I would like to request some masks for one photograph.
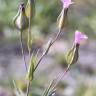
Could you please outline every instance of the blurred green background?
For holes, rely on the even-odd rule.
[[[96,96],[96,43],[96,0],[73,0],[75,3],[70,8],[68,12],[68,26],[63,31],[62,29],[62,33],[60,37],[50,50],[48,54],[44,59],[40,65],[37,71],[36,70],[35,78],[33,81],[33,85],[31,91],[33,95],[31,96],[41,96],[44,90],[49,84],[50,80],[56,76],[60,73],[62,74],[64,71],[66,67],[64,64],[64,54],[72,45],[74,38],[74,34],[75,30],[79,30],[84,33],[88,35],[89,39],[88,42],[80,47],[79,57],[80,57],[76,65],[74,65],[68,73],[63,79],[58,86],[56,94],[56,96]],[[0,0],[0,96],[13,96],[14,94],[12,79],[19,80],[23,80],[25,75],[25,71],[21,54],[21,52],[19,40],[19,32],[14,26],[12,23],[13,18],[17,13],[19,5],[22,0]],[[38,56],[39,59],[41,55],[46,44],[50,38],[55,37],[57,32],[58,32],[57,22],[57,18],[60,13],[62,9],[62,4],[60,0],[35,0],[36,2],[36,10],[34,19],[32,23],[32,35],[34,39],[34,43],[32,47],[32,51],[36,50],[36,49],[40,48],[40,52]],[[24,31],[24,43],[23,41],[26,58],[27,63],[29,59],[28,54],[26,43],[26,39],[27,29],[25,33]],[[23,1],[27,2],[27,0]]]

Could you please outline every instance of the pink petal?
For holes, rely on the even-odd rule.
[[[63,4],[63,7],[64,9],[69,7],[70,5],[74,3],[75,2],[73,2],[70,0],[61,0]]]
[[[74,41],[76,45],[78,43],[79,45],[81,41],[86,40],[88,39],[87,35],[84,34],[77,30],[75,33],[75,41]]]

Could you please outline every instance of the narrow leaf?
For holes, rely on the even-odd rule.
[[[36,57],[32,55],[29,63],[28,74],[27,72],[26,78],[30,81],[32,81],[34,77],[34,66],[36,63]]]

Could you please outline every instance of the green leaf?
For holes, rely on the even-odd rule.
[[[29,63],[28,74],[27,72],[26,79],[29,79],[27,80],[32,81],[34,77],[34,66],[36,63],[36,56],[34,56],[32,55]]]

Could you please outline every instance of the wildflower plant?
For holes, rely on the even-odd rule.
[[[25,84],[26,90],[26,92],[23,92],[22,89],[18,88],[18,86],[15,81],[16,80],[13,80],[14,86],[18,94],[16,95],[21,96],[22,96],[23,93],[23,96],[29,96],[30,94],[30,87],[34,78],[34,74],[42,60],[47,54],[49,51],[51,47],[56,41],[61,33],[63,28],[65,28],[68,14],[69,7],[75,2],[73,2],[70,0],[61,0],[62,4],[62,9],[60,14],[57,19],[58,27],[59,30],[56,36],[57,37],[55,37],[48,41],[47,47],[44,51],[43,53],[37,61],[37,55],[39,51],[37,52],[36,56],[33,56],[33,54],[31,54],[31,47],[32,43],[31,28],[32,20],[35,18],[33,18],[35,15],[35,1],[33,0],[28,0],[28,1],[25,8],[24,2],[20,4],[19,9],[17,14],[14,18],[13,20],[14,24],[20,32],[20,40],[22,52],[22,55],[23,57],[26,70],[26,75],[25,80],[27,80],[27,84]],[[78,61],[79,55],[79,48],[81,44],[81,43],[83,40],[87,40],[88,39],[87,35],[84,34],[77,30],[75,33],[75,36],[72,48],[70,48],[70,50],[65,54],[65,58],[64,59],[66,63],[67,67],[68,66],[63,74],[59,76],[59,73],[58,76],[51,81],[48,87],[48,89],[47,87],[42,95],[43,96],[53,96],[55,94],[56,88],[56,87],[61,79],[64,77],[69,70],[71,65],[76,63]],[[28,64],[26,64],[26,60],[23,47],[22,41],[22,37],[23,31],[26,29],[28,29],[28,39],[27,43],[29,54],[29,59],[30,57],[29,63],[29,67]]]

